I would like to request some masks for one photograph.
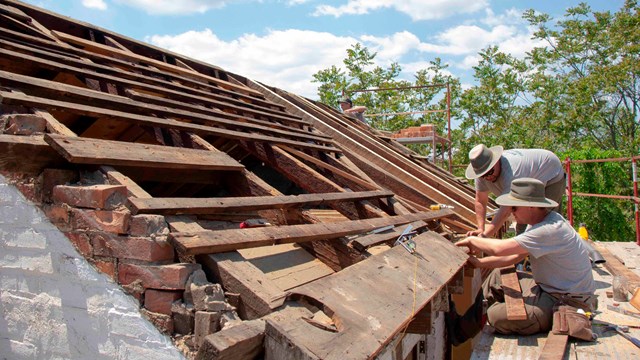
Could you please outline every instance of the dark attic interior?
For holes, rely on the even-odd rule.
[[[89,263],[134,298],[140,312],[162,333],[170,337],[186,359],[288,359],[443,358],[449,351],[441,313],[448,309],[450,295],[471,297],[465,289],[480,273],[464,268],[466,255],[451,242],[474,225],[474,189],[391,138],[320,103],[229,72],[18,1],[0,0],[0,166],[3,176],[37,206]],[[430,204],[449,204],[452,209],[430,210]],[[397,239],[412,241],[398,246]]]

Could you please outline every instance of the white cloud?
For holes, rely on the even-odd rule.
[[[390,8],[410,16],[413,21],[436,19],[442,19],[457,14],[472,13],[480,10],[488,6],[488,0],[433,0],[429,1],[419,0],[407,0],[403,1],[391,0],[349,0],[347,4],[337,7],[329,5],[318,5],[313,15],[318,16],[327,15],[338,17],[345,15],[362,15],[376,10]]]
[[[342,64],[342,60],[346,55],[346,49],[357,42],[355,38],[335,36],[329,33],[297,30],[271,31],[264,36],[246,34],[237,39],[227,42],[220,39],[209,28],[202,31],[191,31],[175,36],[151,36],[146,40],[153,44],[190,57],[198,59],[223,68],[228,71],[305,96],[316,98],[317,84],[311,83],[312,75],[318,71],[333,65]]]
[[[116,0],[116,2],[129,6],[141,9],[149,14],[160,15],[183,15],[197,13],[204,13],[209,10],[214,9],[221,8],[230,3],[242,1],[243,0]]]
[[[366,45],[373,52],[377,53],[375,60],[383,63],[396,61],[404,55],[418,47],[420,43],[419,37],[407,31],[402,32],[399,32],[386,37],[378,37],[365,35],[360,38],[361,42]]]
[[[88,8],[103,10],[107,10],[107,4],[102,0],[82,0],[82,5]]]

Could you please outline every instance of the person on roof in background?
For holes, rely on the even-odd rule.
[[[488,148],[483,144],[479,144],[469,151],[470,163],[466,170],[465,176],[469,179],[475,179],[475,208],[477,229],[468,232],[466,236],[483,236],[492,237],[507,219],[511,212],[509,207],[500,207],[493,217],[492,222],[486,225],[486,210],[490,192],[497,196],[505,194],[509,192],[511,182],[515,179],[526,177],[534,178],[542,182],[545,186],[545,196],[559,204],[555,211],[561,212],[562,197],[566,186],[564,169],[560,160],[553,152],[542,149],[512,149],[503,151],[503,146],[496,146]],[[516,234],[522,233],[527,225],[518,223],[516,227]]]
[[[457,345],[476,335],[487,321],[498,333],[527,335],[548,331],[552,328],[553,308],[558,301],[582,308],[586,311],[594,311],[597,307],[597,299],[594,294],[595,286],[587,248],[580,236],[562,216],[553,210],[559,203],[545,196],[545,186],[541,181],[531,178],[520,178],[512,181],[509,193],[500,196],[495,200],[500,206],[507,207],[511,210],[518,223],[529,225],[525,232],[509,239],[496,239],[473,236],[468,237],[456,243],[457,246],[468,248],[470,256],[468,262],[472,267],[494,269],[484,282],[475,302],[463,316],[458,315],[453,304],[446,318],[448,330],[453,344]],[[530,258],[532,273],[517,272],[527,315],[526,320],[508,320],[503,288],[501,287],[500,268],[514,264],[522,260],[527,254]],[[474,257],[480,253],[486,254],[481,258]],[[485,298],[488,308],[482,306]],[[487,309],[485,319],[483,309]]]
[[[366,106],[358,106],[354,107],[351,99],[347,97],[343,97],[340,101],[340,106],[344,114],[348,115],[361,121],[362,123],[367,124],[367,122],[364,116],[364,111],[366,111]]]

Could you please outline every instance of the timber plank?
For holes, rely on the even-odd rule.
[[[260,319],[255,320],[244,321],[237,325],[206,336],[202,344],[197,353],[196,360],[225,360],[248,359],[255,359],[263,353],[263,344],[265,332],[265,321]]]
[[[518,279],[515,267],[511,266],[500,270],[502,287],[507,308],[507,319],[512,320],[526,320],[527,316],[521,289]]]
[[[149,113],[159,116],[163,116],[193,121],[205,125],[244,129],[248,131],[259,131],[294,138],[330,143],[332,143],[331,137],[320,135],[314,135],[299,129],[292,128],[262,120],[254,119],[231,114],[224,119],[220,117],[227,113],[209,109],[208,114],[200,114],[173,108],[142,103],[125,97],[42,79],[35,78],[0,70],[0,81],[7,85],[28,91],[30,95],[43,96],[54,100],[59,99],[66,101],[80,102],[84,105],[98,106],[115,110],[143,115]],[[280,125],[277,129],[270,125]],[[230,117],[234,119],[225,119]]]
[[[369,191],[367,192],[345,192],[318,194],[306,194],[287,196],[265,196],[243,197],[213,198],[160,198],[140,199],[134,198],[130,199],[133,214],[143,213],[150,214],[212,214],[252,210],[281,209],[308,206],[317,206],[342,201],[355,201],[394,196],[391,191]]]
[[[224,153],[216,153],[208,151],[152,145],[93,139],[47,134],[44,139],[48,143],[71,163],[109,165],[116,165],[176,169],[210,170],[241,171],[245,167]]]
[[[57,167],[67,162],[45,142],[42,135],[26,136],[19,136],[0,134],[0,169],[11,171],[29,173],[39,173],[44,169],[50,167]]]
[[[549,332],[545,343],[540,355],[539,360],[563,360],[564,358],[567,342],[568,344],[568,335],[554,334],[553,332]]]
[[[249,133],[233,130],[221,129],[209,126],[187,123],[170,119],[156,118],[156,117],[132,114],[125,112],[79,104],[53,100],[25,95],[19,93],[0,91],[0,100],[5,104],[10,104],[28,106],[39,108],[54,109],[77,114],[123,121],[127,121],[142,126],[153,126],[170,129],[180,130],[200,134],[217,136],[239,140],[247,140],[260,141],[278,144],[289,144],[296,147],[315,149],[331,152],[340,152],[342,151],[332,146],[325,146],[299,141],[263,135],[256,133]]]
[[[373,359],[399,333],[428,305],[464,265],[468,256],[444,238],[432,233],[425,233],[416,237],[416,253],[412,255],[402,247],[398,246],[353,265],[337,273],[291,290],[290,298],[310,302],[331,317],[337,328],[337,332],[325,331],[308,323],[300,317],[273,317],[267,321],[278,326],[293,348],[293,352],[303,350],[313,353],[313,358],[326,359]]]
[[[210,254],[254,247],[266,246],[278,244],[304,242],[319,240],[327,240],[370,231],[383,226],[403,224],[420,220],[426,221],[439,219],[454,214],[448,209],[433,211],[391,217],[360,220],[355,220],[347,222],[326,224],[311,224],[227,230],[197,232],[193,233],[171,233],[169,239],[179,250],[187,254]]]
[[[116,59],[103,57],[95,59],[100,63],[107,62],[115,62],[113,67],[91,62],[87,62],[83,60],[38,49],[0,39],[0,43],[3,47],[0,52],[4,57],[18,61],[26,61],[33,65],[41,68],[54,70],[84,77],[106,81],[126,87],[161,94],[166,94],[176,100],[205,103],[223,109],[242,114],[250,114],[256,117],[265,117],[289,123],[296,126],[309,125],[307,122],[294,115],[268,107],[252,104],[227,96],[220,95],[198,88],[185,86],[180,83],[164,80],[167,74],[159,73],[148,76],[143,74],[149,71],[149,67],[133,67],[130,72],[120,69],[124,67],[132,67],[130,63],[121,63]],[[79,53],[91,59],[96,58],[96,54],[88,52]],[[0,33],[18,34],[6,29],[0,28]],[[277,104],[271,104],[279,107]]]
[[[603,265],[609,271],[612,276],[622,276],[626,278],[628,283],[628,290],[632,295],[635,289],[640,287],[640,276],[628,268],[615,256],[606,248],[602,245],[597,242],[590,242],[601,254],[606,261]]]

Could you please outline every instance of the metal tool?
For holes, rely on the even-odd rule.
[[[610,305],[607,305],[607,309],[622,314],[633,317],[638,318],[640,318],[640,314],[635,313],[621,308]]]
[[[613,325],[607,327],[607,331],[608,329],[614,330],[620,335],[629,341],[637,347],[640,348],[640,340],[627,334],[629,332],[629,328],[627,326],[623,326],[615,325],[611,324]]]
[[[394,245],[402,245],[409,253],[414,254],[416,247],[416,242],[412,239],[417,233],[416,231],[412,231],[412,225],[408,225],[395,242]]]

